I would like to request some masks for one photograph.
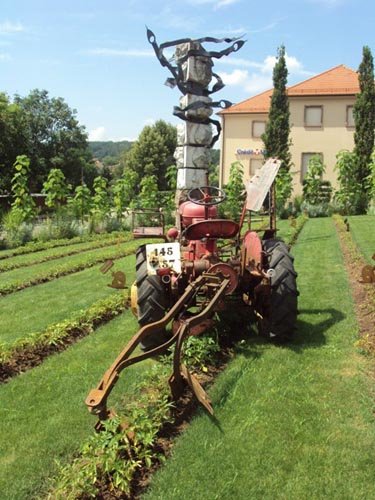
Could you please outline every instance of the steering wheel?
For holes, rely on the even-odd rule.
[[[221,203],[226,199],[226,195],[223,190],[213,186],[204,186],[191,189],[187,194],[188,200],[198,205],[205,206],[210,206],[217,205]]]

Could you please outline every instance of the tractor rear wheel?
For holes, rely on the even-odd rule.
[[[273,274],[271,278],[271,290],[267,303],[263,309],[263,318],[259,322],[260,333],[267,337],[276,340],[288,340],[292,339],[296,327],[297,311],[297,300],[298,294],[296,280],[297,276],[293,263],[293,257],[291,256],[285,243],[279,240],[271,239],[263,241],[263,248],[268,258],[268,267],[273,270]]]
[[[168,295],[164,285],[158,275],[147,275],[146,245],[142,245],[137,249],[136,256],[136,275],[137,297],[138,320],[140,327],[162,319],[165,314],[168,307]],[[168,338],[166,330],[162,329],[145,338],[140,345],[144,351],[150,350],[164,343]]]

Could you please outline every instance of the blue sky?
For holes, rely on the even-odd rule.
[[[166,69],[160,66],[146,38],[145,24],[155,32],[158,43],[183,37],[220,36],[243,36],[248,41],[240,51],[215,63],[215,71],[219,73],[228,85],[215,96],[235,102],[239,102],[272,86],[272,69],[277,48],[282,44],[286,46],[290,85],[340,64],[344,64],[356,70],[361,59],[363,45],[368,45],[375,57],[375,0],[268,0],[263,2],[248,0],[146,0],[89,0],[0,0],[0,90],[12,96],[16,93],[26,95],[33,88],[47,89],[51,96],[62,96],[72,108],[77,109],[79,120],[86,128],[91,140],[108,140],[135,139],[144,126],[160,118],[176,124],[178,120],[172,117],[173,106],[178,104],[179,91],[163,85],[169,75]]]

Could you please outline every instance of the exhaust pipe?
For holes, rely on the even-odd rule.
[[[170,275],[163,275],[161,278],[163,284],[168,285],[170,284],[171,280],[171,279]]]

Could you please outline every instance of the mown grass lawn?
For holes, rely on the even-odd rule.
[[[131,313],[128,311],[60,354],[47,358],[42,365],[15,378],[0,387],[0,492],[1,499],[22,499],[39,498],[42,491],[56,472],[56,460],[66,463],[80,447],[81,443],[93,433],[93,426],[97,420],[90,414],[83,403],[90,389],[95,387],[106,370],[129,339],[137,331],[137,322]],[[133,385],[139,381],[152,362],[147,361],[126,371],[114,390],[113,401],[131,393]]]
[[[287,347],[276,347],[254,336],[238,347],[237,355],[211,389],[216,417],[212,419],[201,410],[187,430],[177,441],[170,460],[154,477],[145,499],[288,499],[375,499],[375,426],[373,410],[373,382],[367,376],[369,361],[357,353],[354,344],[358,332],[336,232],[330,219],[309,220],[303,230],[293,251],[299,276],[300,300],[297,339]]]
[[[35,264],[1,273],[1,287],[14,283],[22,283],[37,277],[41,274],[46,274],[54,271],[63,266],[72,266],[84,264],[90,259],[101,258],[104,260],[112,256],[131,245],[136,246],[133,241],[126,244],[117,244],[103,248],[93,249],[69,256],[65,256],[58,259]]]
[[[74,274],[62,277],[47,283],[40,284],[0,298],[0,341],[8,344],[31,333],[41,331],[51,324],[67,319],[74,313],[89,306],[99,299],[104,298],[119,291],[107,286],[111,281],[111,272],[104,275],[100,272],[100,264]],[[131,285],[135,272],[135,256],[132,255],[116,261],[115,269],[125,272],[128,280],[127,284]]]
[[[366,259],[370,264],[374,264],[372,257],[375,253],[375,215],[365,215],[363,216],[353,216],[349,217],[350,231],[353,239]]]
[[[131,235],[127,232],[122,235],[116,235],[111,238],[103,238],[96,240],[57,247],[49,248],[44,250],[13,256],[0,260],[0,272],[4,272],[12,268],[25,267],[44,261],[58,259],[70,254],[72,255],[98,248],[104,248],[116,244],[122,244],[126,241],[131,239]]]

